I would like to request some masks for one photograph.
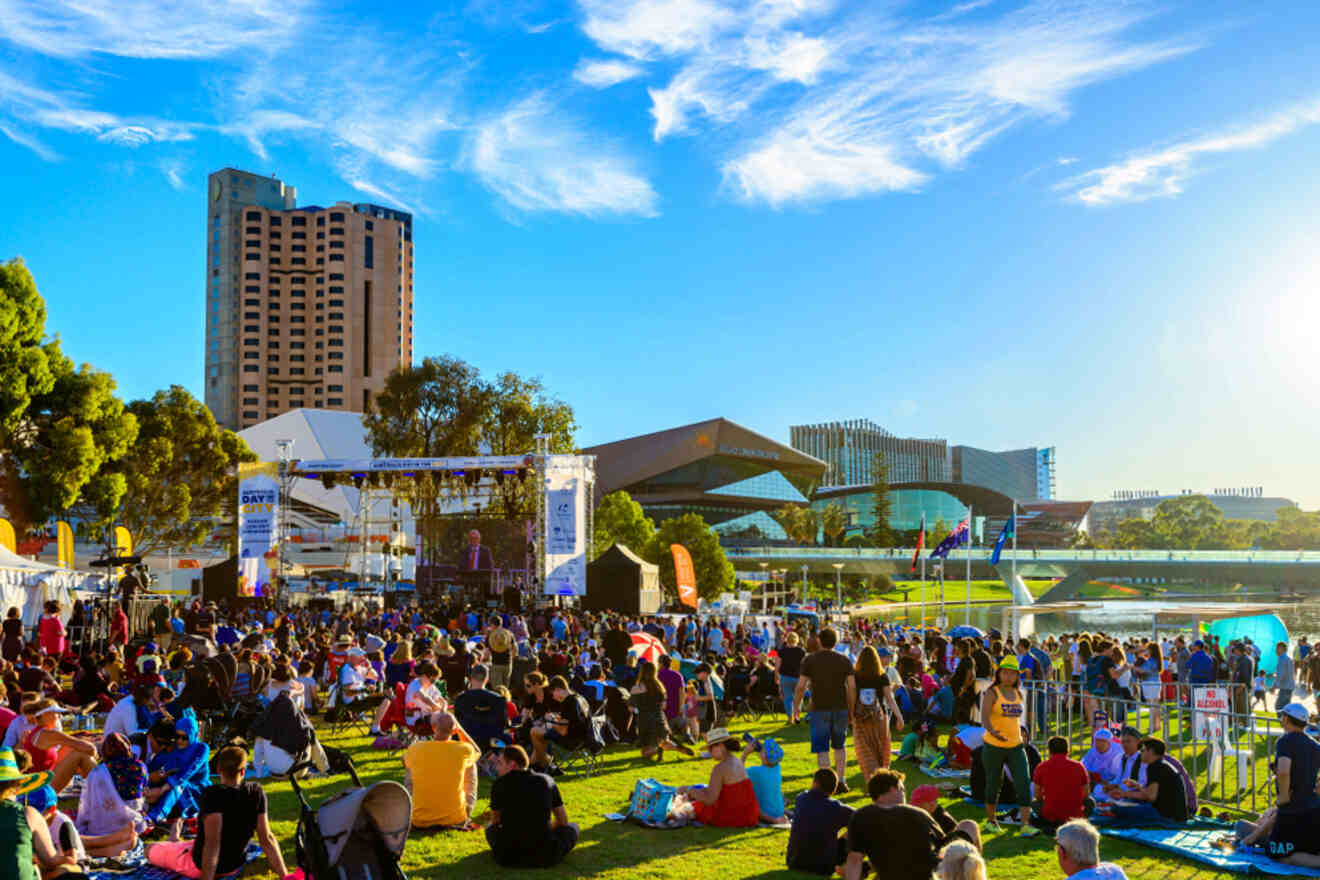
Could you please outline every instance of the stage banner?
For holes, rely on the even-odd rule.
[[[74,536],[70,523],[60,520],[57,524],[57,551],[58,563],[61,568],[74,569]]]
[[[132,555],[133,549],[133,543],[130,531],[126,527],[120,526],[115,526],[114,531],[117,555],[125,556]]]
[[[694,609],[698,608],[698,598],[694,566],[688,550],[682,544],[671,544],[670,548],[674,563],[678,594],[681,603]]]
[[[0,518],[0,546],[12,553],[17,553],[17,546],[15,530],[10,522],[6,519]]]
[[[268,593],[271,576],[266,554],[276,550],[279,494],[277,463],[239,463],[238,470],[239,504],[238,511],[238,591],[240,595],[254,596]]]
[[[586,483],[577,467],[549,466],[546,475],[546,513],[547,519],[545,555],[546,584],[544,590],[547,595],[580,596],[586,593]]]

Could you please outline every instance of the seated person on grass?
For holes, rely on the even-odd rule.
[[[1033,824],[1045,831],[1076,818],[1083,818],[1094,809],[1094,802],[1089,793],[1090,776],[1082,763],[1069,757],[1067,740],[1061,736],[1053,736],[1047,743],[1049,757],[1037,766],[1032,777],[1037,797],[1033,804]]]
[[[66,788],[75,774],[85,778],[97,763],[97,750],[95,744],[88,740],[68,735],[57,729],[58,715],[66,712],[52,698],[41,698],[32,705],[33,725],[24,736],[21,746],[32,757],[32,771],[37,772],[51,771],[53,775],[50,785],[58,792]]]
[[[919,722],[913,731],[908,733],[904,738],[901,744],[898,759],[910,759],[922,763],[934,762],[944,756],[944,752],[939,743],[939,732],[934,722],[928,719]]]
[[[738,741],[725,728],[714,728],[707,733],[706,742],[711,759],[716,762],[706,786],[682,786],[678,792],[692,801],[695,821],[717,827],[756,827],[760,814],[754,786],[735,749]]]
[[[553,775],[558,775],[559,769],[550,767],[549,744],[554,743],[571,750],[588,738],[590,720],[589,709],[585,698],[571,690],[566,678],[557,675],[549,681],[549,694],[553,703],[553,709],[546,714],[542,724],[533,726],[530,730],[530,737],[533,749],[532,764],[533,768],[545,768]]]
[[[745,744],[741,759],[744,763],[752,753],[759,753],[761,761],[760,766],[746,766],[745,770],[753,785],[761,821],[773,824],[786,824],[785,805],[782,789],[782,769],[780,765],[784,755],[783,748],[773,739],[768,737],[759,741],[747,734],[744,738]]]
[[[478,777],[476,763],[481,753],[449,713],[440,713],[433,723],[434,740],[416,742],[407,749],[402,758],[406,770],[405,785],[413,797],[412,827],[458,827],[466,824],[477,799]],[[456,732],[460,741],[450,739]]]
[[[788,841],[786,856],[787,868],[827,876],[841,871],[847,860],[848,847],[846,830],[855,810],[832,797],[839,781],[832,768],[820,768],[815,772],[811,789],[798,795]]]
[[[440,674],[438,667],[429,661],[424,661],[416,665],[414,672],[415,678],[408,685],[405,692],[405,719],[409,727],[425,731],[434,730],[440,716],[448,711],[448,703],[435,683]]]
[[[988,880],[986,863],[979,850],[971,844],[963,840],[955,840],[942,849],[939,855],[939,862],[936,868],[935,875],[938,880]]]
[[[547,775],[529,770],[527,753],[519,746],[508,746],[497,752],[494,763],[497,776],[490,793],[491,818],[486,829],[486,837],[495,861],[503,867],[550,867],[561,862],[578,842],[579,826],[570,822],[559,791],[554,781]]]
[[[22,880],[36,880],[60,877],[69,880],[86,877],[79,869],[74,854],[58,852],[51,839],[49,828],[38,810],[19,801],[19,797],[48,785],[52,774],[48,771],[28,774],[21,770],[11,749],[0,749],[0,877]]]
[[[148,765],[150,772],[145,797],[148,806],[147,817],[156,824],[171,823],[170,838],[174,841],[179,840],[183,818],[196,813],[199,797],[210,781],[209,761],[211,756],[209,746],[200,740],[198,724],[191,709],[187,709],[174,724],[175,736],[174,749],[157,754]]]
[[[1320,804],[1317,785],[1320,780],[1320,745],[1305,732],[1310,713],[1304,704],[1293,701],[1279,710],[1279,718],[1284,731],[1276,746],[1275,770],[1278,808],[1268,840],[1267,850],[1271,858],[1287,864],[1315,868],[1320,867]]]
[[[1145,771],[1146,765],[1141,761],[1140,753],[1141,733],[1133,726],[1124,726],[1119,735],[1119,777],[1114,783],[1103,785],[1099,794],[1093,794],[1098,803],[1122,798],[1131,790],[1143,787],[1146,783]]]
[[[248,754],[242,747],[229,746],[220,750],[215,762],[220,781],[207,787],[201,792],[196,840],[154,844],[146,849],[147,860],[153,865],[173,871],[193,880],[209,880],[234,874],[246,864],[247,846],[255,834],[265,854],[271,870],[277,877],[286,877],[287,871],[278,843],[268,825],[266,793],[258,783],[244,781]]]
[[[904,775],[889,769],[879,769],[868,782],[867,791],[873,803],[858,810],[851,819],[848,832],[848,858],[844,875],[847,880],[861,880],[864,863],[868,859],[876,877],[885,880],[928,880],[939,861],[939,852],[955,839],[965,840],[979,850],[981,846],[980,829],[974,821],[966,820],[955,823],[945,812],[938,818],[928,810],[905,803]]]
[[[1183,824],[1189,819],[1186,794],[1182,776],[1165,758],[1165,743],[1157,738],[1152,737],[1142,740],[1140,749],[1141,759],[1146,769],[1147,784],[1142,788],[1129,791],[1113,805],[1113,818],[1117,824],[1129,826]]]

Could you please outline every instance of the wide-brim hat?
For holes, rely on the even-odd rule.
[[[0,749],[0,786],[6,786],[16,781],[22,781],[15,794],[21,796],[49,783],[53,775],[51,771],[45,771],[25,774],[19,771],[12,749]]]
[[[726,728],[719,727],[710,729],[706,735],[705,742],[708,747],[733,741],[736,741],[737,738],[730,734]]]
[[[337,637],[335,642],[337,646],[348,646],[353,644],[354,640],[352,636],[348,634],[344,634]]]
[[[998,669],[1016,672],[1020,672],[1020,665],[1018,657],[1010,654],[1003,657],[998,665]]]

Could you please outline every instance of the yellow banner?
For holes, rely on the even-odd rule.
[[[62,568],[74,569],[74,535],[70,524],[61,520],[57,525],[57,549],[58,563]]]
[[[689,551],[682,544],[671,544],[670,548],[674,563],[678,593],[680,602],[694,609],[698,607],[698,598],[694,567]]]
[[[133,543],[131,534],[128,529],[122,526],[116,526],[114,530],[116,549],[116,555],[132,555]]]
[[[0,545],[13,553],[17,553],[17,545],[15,532],[11,523],[7,519],[0,518]]]

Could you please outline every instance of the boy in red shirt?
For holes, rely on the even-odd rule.
[[[1089,775],[1082,762],[1068,757],[1068,741],[1059,735],[1049,739],[1047,746],[1049,757],[1036,767],[1033,777],[1037,797],[1033,805],[1033,823],[1043,830],[1050,830],[1071,820],[1088,816],[1094,808],[1094,802],[1089,792],[1090,782]]]

